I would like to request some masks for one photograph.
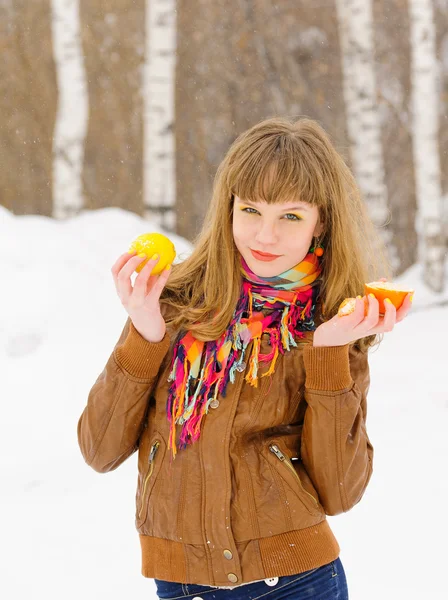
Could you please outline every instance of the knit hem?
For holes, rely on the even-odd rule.
[[[129,374],[137,378],[150,379],[156,376],[163,360],[170,346],[170,338],[167,330],[161,342],[150,342],[143,338],[135,328],[132,322],[130,323],[128,334],[123,344],[117,347],[114,353],[115,358],[118,364]]]
[[[299,530],[293,530],[278,535],[236,543],[241,571],[241,576],[235,587],[248,583],[269,578],[294,575],[323,566],[338,558],[340,551],[338,543],[326,519],[315,525]],[[210,582],[210,571],[208,563],[208,550],[201,545],[192,545],[165,539],[139,534],[142,553],[142,567],[141,572],[144,577],[180,583],[219,587],[228,587],[229,582],[226,574],[233,569],[223,559],[222,572],[217,574],[218,563],[214,567],[215,580]]]
[[[323,347],[309,345],[305,346],[303,357],[306,374],[306,379],[305,386],[309,389],[323,391],[339,391],[351,387],[353,382],[350,371],[349,356],[349,343],[343,346]]]

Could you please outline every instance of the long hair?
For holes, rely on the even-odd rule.
[[[324,229],[321,238],[325,251],[322,261],[322,281],[320,294],[322,322],[332,318],[345,298],[364,294],[364,284],[383,276],[390,278],[391,270],[382,240],[369,216],[352,173],[322,127],[314,120],[307,118],[291,120],[279,116],[261,121],[240,135],[232,144],[217,170],[213,186],[213,193],[201,230],[193,241],[193,252],[183,262],[173,265],[172,272],[160,298],[161,306],[168,305],[173,309],[167,323],[174,329],[190,330],[197,339],[205,341],[218,339],[228,327],[241,291],[240,255],[233,240],[232,221],[235,195],[244,200],[263,201],[271,204],[289,202],[297,198],[317,207]],[[381,337],[373,335],[357,341],[357,346],[364,351],[381,341]]]

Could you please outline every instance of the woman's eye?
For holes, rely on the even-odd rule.
[[[298,221],[303,220],[299,217],[291,213],[288,213],[284,216],[286,217],[290,216],[294,218],[292,219],[285,219],[288,220],[296,220]],[[248,207],[241,210],[244,212],[249,211],[253,211],[257,213],[259,212],[255,209]],[[252,213],[247,213],[250,214],[254,214]]]

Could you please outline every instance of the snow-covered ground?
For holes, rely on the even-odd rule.
[[[108,358],[127,316],[116,294],[109,268],[138,234],[160,229],[132,213],[114,208],[85,213],[64,223],[37,216],[17,217],[0,207],[1,290],[0,295],[0,391],[1,413],[0,460],[0,540],[1,556],[0,597],[7,599],[44,598],[48,600],[112,600],[133,597],[156,598],[154,581],[140,575],[140,545],[134,525],[134,507],[137,465],[135,454],[116,471],[101,476],[85,464],[77,444],[77,424],[89,391]],[[341,556],[347,575],[351,600],[446,599],[445,583],[448,491],[447,472],[448,444],[447,338],[448,330],[448,305],[436,306],[448,297],[448,291],[441,297],[424,290],[419,267],[415,266],[398,280],[416,287],[414,307],[410,315],[389,334],[370,359],[372,381],[369,395],[368,432],[375,449],[373,476],[362,501],[348,513],[328,519],[341,545]],[[190,243],[170,233],[181,261],[191,250]]]

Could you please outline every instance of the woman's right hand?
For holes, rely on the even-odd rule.
[[[158,259],[148,261],[136,278],[132,287],[131,276],[138,265],[148,257],[142,255],[138,256],[135,252],[131,254],[127,252],[120,256],[111,269],[117,293],[135,328],[146,341],[157,343],[162,340],[166,331],[166,325],[160,310],[159,298],[171,272],[171,268],[168,270],[164,269],[160,274],[151,276],[150,273],[157,263]]]

